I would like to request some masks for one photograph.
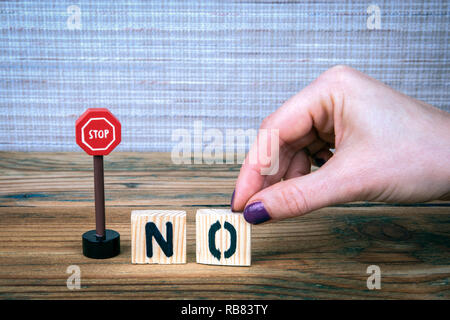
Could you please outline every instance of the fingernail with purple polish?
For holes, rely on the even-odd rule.
[[[231,201],[230,207],[231,205],[231,211],[233,211],[234,213],[233,206],[234,203],[235,189],[232,194]]]
[[[259,224],[267,221],[270,220],[270,216],[264,206],[262,202],[254,202],[246,207],[244,211],[244,217],[246,221],[252,224]]]

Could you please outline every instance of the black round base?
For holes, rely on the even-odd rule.
[[[104,259],[111,258],[118,255],[120,252],[120,237],[119,233],[113,230],[105,229],[105,236],[102,238],[97,237],[96,230],[91,230],[83,234],[82,237],[83,255],[89,258],[100,259]]]

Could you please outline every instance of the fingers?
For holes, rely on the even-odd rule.
[[[326,147],[320,150],[312,157],[315,165],[319,167],[320,167],[326,163],[333,155],[333,153]]]
[[[260,191],[250,198],[244,212],[245,219],[250,223],[257,224],[271,220],[275,221],[287,218],[303,215],[314,210],[333,204],[356,200],[357,193],[357,189],[351,176],[352,172],[348,172],[338,169],[343,167],[338,162],[331,159],[327,164],[318,170],[312,173],[277,183]]]
[[[268,187],[269,186],[280,181],[285,176],[287,171],[293,162],[296,162],[295,156],[297,155],[297,151],[293,148],[286,144],[282,145],[279,152],[278,159],[279,157],[279,163],[278,170],[268,175],[263,175],[264,181],[262,188]],[[315,131],[312,131],[302,138],[302,144],[306,144],[309,143],[309,145],[313,144],[317,139]],[[311,163],[308,161],[309,167]],[[260,190],[255,190],[256,192]]]
[[[324,141],[320,139],[317,139],[305,148],[307,149],[309,155],[313,156],[322,149],[327,146],[327,143]]]
[[[262,174],[263,171],[267,166],[260,162],[258,154],[263,147],[269,145],[270,147],[270,142],[267,141],[267,136],[263,135],[259,135],[250,150],[244,162],[241,167],[240,173],[235,187],[235,191],[232,208],[233,211],[243,211],[245,205],[250,197],[257,192],[266,187],[280,181],[288,168],[292,158],[297,153],[295,152],[310,144],[318,138],[314,131],[310,131],[300,138],[295,148],[288,144],[279,141],[278,158],[278,162],[279,166],[277,171],[269,175]],[[257,159],[255,161],[251,159]]]
[[[308,152],[304,149],[299,151],[298,151],[292,159],[290,164],[284,176],[284,180],[292,179],[303,176],[311,172],[311,160]],[[311,158],[316,166],[320,167],[328,161],[333,155],[333,154],[328,148],[324,148],[315,153],[315,155]]]
[[[260,129],[270,131],[277,130],[278,137],[277,142],[280,148],[279,159],[279,169],[288,170],[290,161],[297,152],[309,145],[317,139],[316,130],[322,134],[331,135],[334,131],[334,112],[339,106],[335,102],[343,100],[336,98],[337,90],[328,76],[322,76],[286,102],[277,110],[263,121]],[[242,167],[236,184],[234,201],[232,210],[241,211],[250,198],[265,187],[277,182],[284,176],[286,172],[277,172],[272,175],[276,177],[269,177],[260,173],[266,166],[259,160],[258,153],[269,145],[270,133],[259,135],[255,142],[252,146]]]
[[[311,168],[311,164],[310,160],[308,156],[304,150],[300,150],[300,151],[296,153],[294,157],[293,157],[289,166],[285,173],[284,178],[286,180],[296,178],[310,173]]]

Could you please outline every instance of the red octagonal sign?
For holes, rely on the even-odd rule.
[[[81,115],[76,122],[76,142],[88,155],[108,155],[121,141],[121,124],[109,110],[105,108],[90,108]]]

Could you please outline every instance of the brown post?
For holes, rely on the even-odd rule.
[[[94,179],[95,201],[95,205],[96,227],[96,236],[104,239],[105,233],[105,206],[104,183],[104,179],[103,156],[94,155],[93,157],[94,165]]]

